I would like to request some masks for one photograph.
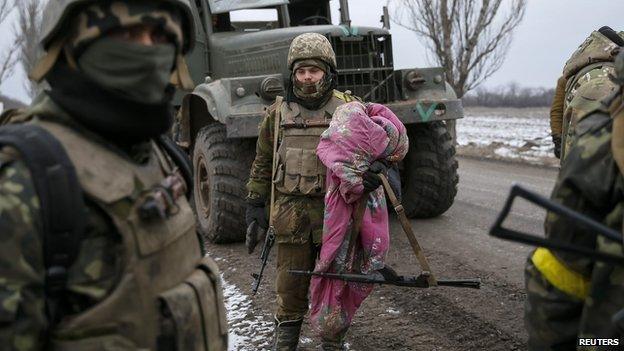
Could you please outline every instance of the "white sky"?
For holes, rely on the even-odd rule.
[[[590,32],[608,24],[617,31],[624,30],[624,1],[620,0],[528,0],[527,11],[523,22],[517,29],[505,63],[500,70],[484,83],[487,88],[506,84],[513,81],[523,86],[536,87],[553,87],[562,70],[563,65],[572,52],[580,45]],[[393,23],[391,31],[393,36],[395,68],[423,67],[428,65],[427,56],[421,43],[415,34]],[[353,25],[372,26],[382,26],[379,22],[385,0],[350,0],[350,9]],[[27,99],[23,88],[24,74],[18,69],[12,77],[0,87],[2,93],[23,100]],[[0,31],[0,46],[6,48],[4,44],[10,40],[10,26],[6,25]],[[338,0],[332,0],[332,6],[334,23],[338,20]]]

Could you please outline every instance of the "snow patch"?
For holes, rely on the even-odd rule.
[[[396,315],[400,314],[400,311],[396,310],[392,308],[389,308],[385,311],[390,314]]]
[[[558,164],[553,153],[554,148],[550,134],[550,123],[547,109],[476,108],[467,108],[465,112],[465,118],[458,120],[457,125],[457,141],[460,152],[471,150],[480,150],[481,155],[487,157],[523,160],[531,163],[546,164]]]
[[[273,322],[265,320],[263,316],[254,315],[251,306],[252,302],[249,296],[241,292],[239,288],[234,285],[227,282],[221,274],[226,311],[229,328],[229,351],[252,351],[266,349],[270,348],[271,336],[273,329]]]

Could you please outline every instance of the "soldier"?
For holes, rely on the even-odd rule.
[[[560,158],[561,154],[562,131],[563,119],[563,112],[565,97],[566,80],[563,76],[558,79],[553,100],[550,111],[551,136],[554,144],[554,153],[557,158]]]
[[[563,78],[566,82],[565,95],[563,106],[563,119],[561,131],[562,138],[561,143],[560,159],[565,161],[566,151],[570,146],[574,138],[577,124],[581,115],[586,115],[588,111],[596,108],[600,101],[610,95],[617,88],[608,77],[614,73],[613,60],[619,51],[621,46],[624,46],[624,34],[618,34],[612,29],[605,26],[594,32],[584,41],[567,62],[563,71]],[[557,132],[554,127],[553,133]]]
[[[170,81],[188,87],[191,83],[182,56],[192,49],[194,28],[188,0],[116,0],[112,1],[66,0],[49,2],[44,12],[42,44],[47,53],[30,76],[37,80],[45,78],[51,87],[31,107],[11,116],[11,125],[0,128],[0,314],[0,341],[2,350],[227,350],[227,327],[218,270],[213,260],[203,256],[193,214],[183,192],[190,182],[181,175],[182,160],[160,136],[170,130],[172,119],[171,97],[174,89]],[[40,165],[49,160],[37,158],[21,138],[10,138],[22,131],[28,140],[43,141],[52,146],[54,158],[69,160],[69,164],[56,164],[46,170],[50,177],[41,177]],[[65,232],[59,230],[57,222],[68,218],[76,219]],[[40,184],[52,184],[53,180],[69,194]],[[77,209],[75,213],[67,213],[67,208]],[[50,151],[39,147],[42,154]]]
[[[624,308],[624,267],[598,262],[573,254],[538,248],[530,257],[525,270],[527,294],[525,320],[528,331],[530,350],[573,350],[579,345],[577,338],[619,338],[624,336],[624,320],[613,320],[614,314]],[[563,205],[593,218],[618,231],[622,230],[624,213],[624,98],[622,87],[624,80],[624,53],[620,53],[616,62],[617,78],[613,81],[617,86],[616,93],[580,116],[576,129],[577,138],[573,141],[551,197]],[[546,235],[554,240],[618,255],[624,254],[622,244],[595,237],[574,223],[549,212],[545,223]]]
[[[291,44],[288,56],[288,66],[292,73],[290,85],[285,98],[278,97],[273,105],[269,108],[260,128],[255,157],[247,186],[248,190],[246,220],[249,226],[255,221],[262,228],[267,228],[266,205],[270,198],[272,179],[275,185],[275,199],[273,209],[273,225],[276,234],[277,250],[277,310],[275,314],[276,331],[273,350],[295,350],[298,344],[303,318],[308,309],[308,298],[309,278],[290,275],[287,270],[312,270],[322,239],[326,167],[315,156],[321,133],[327,128],[332,115],[337,107],[354,99],[348,94],[337,91],[336,61],[333,49],[327,38],[317,33],[307,33],[296,37]],[[369,190],[377,188],[380,184],[374,173],[386,171],[385,165],[376,162],[374,169],[367,173],[365,185]],[[322,340],[323,350],[337,350],[342,348],[343,340]],[[277,154],[273,155],[276,118],[279,122]],[[276,158],[276,174],[272,177],[273,158]]]

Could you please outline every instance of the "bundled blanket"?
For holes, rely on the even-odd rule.
[[[317,155],[327,168],[327,190],[325,201],[323,240],[320,255],[315,267],[315,272],[350,273],[359,273],[366,274],[384,267],[385,257],[389,247],[389,232],[388,215],[383,187],[369,193],[359,236],[354,244],[355,255],[348,254],[355,209],[363,194],[362,175],[375,160],[385,160],[391,163],[401,161],[408,151],[408,139],[405,127],[389,109],[379,104],[363,104],[359,102],[352,102],[339,107],[335,112],[329,127],[322,135],[317,151]],[[317,277],[313,277],[310,288],[311,302],[311,325],[322,338],[329,340],[342,340],[357,309],[374,288],[371,284],[364,284]]]

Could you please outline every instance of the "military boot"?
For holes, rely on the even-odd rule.
[[[321,343],[321,347],[320,350],[323,351],[341,351],[346,350],[342,341],[338,341],[332,340],[322,339]]]
[[[297,349],[303,319],[292,320],[288,321],[279,321],[275,316],[275,327],[274,342],[272,350],[275,351],[296,351]]]

